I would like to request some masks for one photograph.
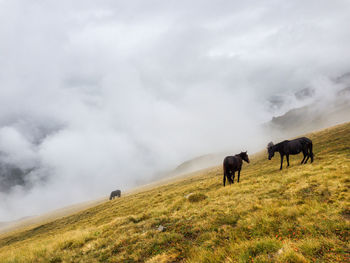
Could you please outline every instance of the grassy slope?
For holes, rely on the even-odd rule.
[[[23,229],[32,227],[33,225],[44,224],[62,217],[71,215],[89,208],[94,207],[101,203],[105,202],[106,198],[98,198],[100,199],[80,203],[57,209],[46,213],[39,216],[35,216],[22,218],[18,220],[10,222],[5,222],[2,226],[0,223],[0,237],[1,239],[1,234],[9,232],[18,230],[22,231]]]
[[[349,203],[350,169],[350,123],[349,123],[308,135],[314,142],[315,163],[299,166],[300,156],[293,156],[290,168],[279,171],[279,157],[268,162],[265,152],[251,157],[251,164],[244,164],[240,183],[224,188],[222,184],[222,174],[221,167],[217,167],[197,173],[186,179],[110,201],[70,216],[28,229],[20,230],[0,236],[0,262],[176,262],[180,261],[191,262],[349,262],[349,244],[350,214]],[[164,225],[167,229],[163,233],[157,230],[158,225]],[[183,197],[190,193],[197,194],[189,198]]]

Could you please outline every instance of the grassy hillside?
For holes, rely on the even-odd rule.
[[[279,171],[279,156],[268,162],[265,151],[251,157],[251,164],[244,164],[240,183],[223,188],[222,183],[222,167],[216,167],[193,174],[187,178],[148,190],[129,195],[54,221],[0,236],[0,262],[196,262],[349,262],[349,249],[350,210],[349,206],[350,170],[350,123],[307,135],[314,141],[315,163],[299,166],[301,156],[293,156],[290,168]],[[157,229],[160,225],[165,227],[164,232]]]
[[[22,230],[33,225],[38,224],[43,224],[47,222],[55,220],[62,217],[71,215],[86,209],[97,206],[97,205],[106,201],[105,197],[91,201],[89,201],[71,205],[66,207],[60,208],[38,216],[34,216],[24,217],[19,219],[15,221],[7,222],[0,222],[0,237],[1,239],[1,234],[19,229]]]

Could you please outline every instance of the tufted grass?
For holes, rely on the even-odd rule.
[[[0,235],[0,261],[8,263],[25,262],[198,262],[349,262],[350,204],[349,200],[350,182],[350,123],[348,123],[307,135],[314,141],[315,160],[313,164],[299,165],[302,156],[292,156],[290,168],[279,171],[279,157],[268,162],[265,151],[250,157],[251,165],[244,164],[239,184],[223,187],[221,166],[190,174],[187,178],[109,201],[69,216],[40,225],[19,229],[14,232]],[[163,233],[157,230],[159,224],[167,228]]]

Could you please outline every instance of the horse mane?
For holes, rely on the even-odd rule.
[[[242,160],[243,158],[243,156],[247,156],[247,153],[245,152],[241,152],[241,153],[234,155],[240,157]]]

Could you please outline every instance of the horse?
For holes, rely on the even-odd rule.
[[[247,152],[241,152],[240,154],[236,154],[235,156],[228,156],[224,158],[223,165],[224,174],[223,181],[223,185],[225,186],[226,181],[226,177],[230,184],[234,183],[235,173],[237,170],[238,172],[238,178],[237,182],[239,182],[240,177],[240,173],[242,166],[243,162],[241,161],[243,160],[248,163],[250,162],[248,157]]]
[[[294,155],[298,154],[302,152],[304,157],[303,158],[301,162],[301,164],[306,164],[310,157],[312,164],[314,155],[312,151],[313,146],[312,142],[309,138],[303,137],[292,140],[286,140],[279,143],[275,145],[271,142],[269,143],[267,147],[268,153],[268,158],[270,161],[276,151],[280,153],[281,161],[280,170],[282,170],[283,160],[284,156],[286,156],[287,162],[287,168],[289,165],[289,155]]]
[[[111,200],[115,198],[116,197],[121,197],[121,190],[116,190],[111,192],[109,200]]]

